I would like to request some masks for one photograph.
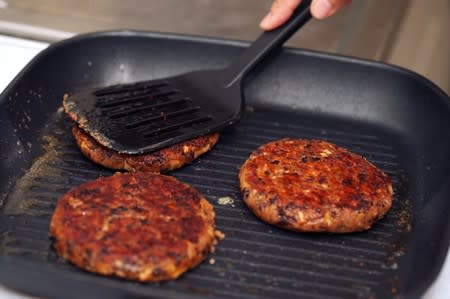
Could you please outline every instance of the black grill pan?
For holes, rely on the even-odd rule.
[[[448,249],[450,234],[450,104],[448,96],[424,78],[404,70],[378,63],[301,50],[286,49],[262,69],[257,70],[245,81],[246,114],[240,123],[223,131],[218,146],[192,164],[172,174],[202,191],[216,209],[218,227],[227,236],[205,262],[176,281],[144,284],[103,277],[85,272],[59,259],[52,250],[48,234],[49,221],[57,199],[71,187],[112,172],[90,162],[80,154],[70,134],[70,122],[60,108],[63,93],[94,86],[171,76],[193,70],[225,66],[246,44],[239,42],[151,33],[120,31],[79,36],[56,44],[43,51],[24,69],[2,94],[0,100],[0,283],[36,296],[55,298],[273,298],[419,298],[439,272]],[[367,232],[343,235],[303,234],[288,232],[260,222],[244,205],[238,189],[237,171],[251,151],[261,144],[284,137],[317,138],[328,140],[365,156],[391,176],[395,191],[394,205],[386,217]]]

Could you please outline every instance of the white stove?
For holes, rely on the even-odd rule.
[[[20,71],[35,55],[48,46],[48,44],[46,43],[10,37],[0,35],[0,93]]]
[[[0,36],[0,92],[3,91],[6,87],[23,68],[33,57],[49,45],[46,43],[5,36]],[[424,297],[426,299],[445,299],[450,298],[450,250],[448,251],[445,263],[438,277],[426,293]],[[0,283],[0,299],[28,299],[33,298],[4,287]]]

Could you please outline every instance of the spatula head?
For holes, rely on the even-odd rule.
[[[239,82],[227,87],[222,83],[220,71],[199,71],[175,77],[157,80],[118,85],[84,91],[65,96],[63,103],[65,110],[70,116],[74,120],[98,142],[107,147],[122,153],[139,154],[153,151],[202,135],[217,131],[226,126],[233,124],[240,118],[243,106],[242,95]]]

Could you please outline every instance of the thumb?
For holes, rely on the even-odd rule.
[[[311,5],[311,12],[313,16],[317,19],[324,19],[332,15],[333,14],[343,6],[351,2],[351,0],[314,0]]]

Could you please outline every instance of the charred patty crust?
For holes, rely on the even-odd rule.
[[[345,149],[324,141],[295,139],[282,139],[262,146],[255,150],[241,168],[239,176],[241,189],[245,203],[261,220],[287,229],[304,232],[329,232],[342,233],[366,230],[374,223],[383,217],[392,205],[393,190],[390,178],[378,168],[359,155],[352,153]]]
[[[181,167],[186,164],[190,163],[198,157],[211,149],[217,142],[219,137],[218,133],[202,136],[150,153],[137,155],[131,154],[119,153],[100,144],[86,132],[75,124],[72,129],[72,132],[76,142],[82,153],[90,160],[105,167],[117,170],[138,171],[145,171],[158,173],[171,171]]]
[[[91,272],[140,281],[157,281],[175,279],[184,272],[200,263],[208,253],[214,250],[220,232],[215,231],[215,215],[212,205],[194,188],[172,177],[144,172],[118,173],[112,176],[100,178],[83,184],[72,189],[58,200],[50,225],[50,233],[54,238],[54,247],[59,255],[79,267]]]

